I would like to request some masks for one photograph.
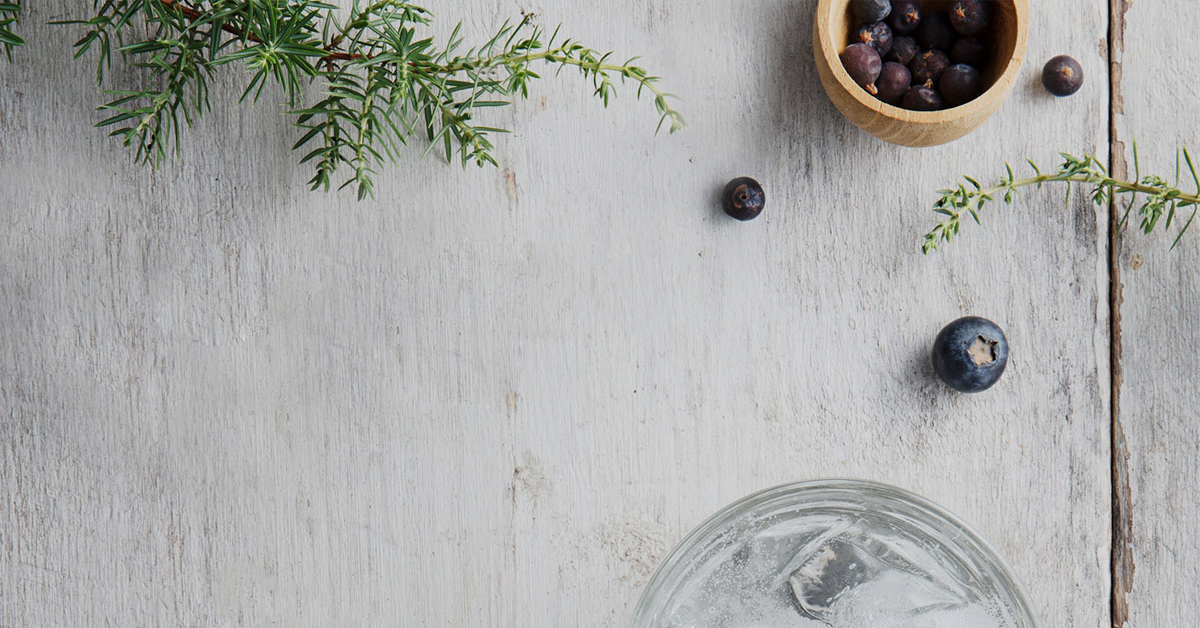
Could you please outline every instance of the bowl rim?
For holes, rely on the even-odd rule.
[[[816,46],[841,88],[859,104],[880,115],[910,123],[941,123],[986,112],[993,105],[987,95],[994,93],[1001,95],[1001,100],[1006,99],[1008,89],[1015,83],[1026,56],[1028,35],[1028,0],[997,0],[1012,3],[1016,10],[1016,42],[1012,56],[1001,73],[989,88],[970,102],[955,107],[934,111],[914,111],[895,106],[873,97],[850,77],[840,59],[840,51],[835,50],[829,25],[835,3],[842,0],[819,0],[814,18]]]
[[[826,478],[781,484],[750,494],[727,505],[703,521],[677,543],[647,581],[629,622],[630,628],[646,628],[645,622],[658,599],[659,590],[668,583],[669,578],[700,543],[719,533],[747,513],[776,499],[805,493],[842,492],[859,495],[864,494],[898,502],[914,509],[957,530],[956,542],[973,547],[984,561],[990,565],[997,579],[997,590],[1006,594],[1013,605],[1014,618],[1019,622],[1018,628],[1038,628],[1037,618],[1023,588],[1017,580],[1010,565],[981,534],[958,517],[935,503],[908,490],[883,482],[851,478]]]

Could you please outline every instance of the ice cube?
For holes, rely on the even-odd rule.
[[[934,611],[960,608],[968,601],[957,583],[941,574],[935,577],[889,551],[894,545],[890,539],[865,533],[857,527],[825,541],[818,546],[809,546],[798,558],[800,563],[788,581],[798,607],[807,616],[837,626],[874,622],[880,626],[893,625],[885,621],[894,618],[901,621]]]
[[[790,576],[789,583],[796,600],[803,612],[816,619],[828,620],[832,606],[838,598],[860,586],[877,578],[886,568],[881,561],[844,536],[828,540],[805,556],[800,566]]]
[[[827,618],[836,626],[857,626],[867,623],[878,628],[892,627],[917,628],[937,625],[927,623],[941,614],[952,613],[965,608],[966,601],[954,595],[951,591],[924,577],[890,569],[881,572],[873,579],[845,592],[834,603],[828,611]]]

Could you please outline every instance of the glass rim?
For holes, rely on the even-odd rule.
[[[1028,599],[1013,575],[1013,570],[998,552],[970,525],[937,504],[908,490],[882,482],[850,478],[829,478],[786,483],[764,489],[730,503],[703,521],[677,543],[652,574],[635,606],[629,628],[659,628],[646,623],[655,604],[660,602],[660,590],[672,582],[672,577],[682,563],[689,558],[696,548],[750,512],[776,499],[812,493],[844,493],[858,498],[880,498],[914,510],[932,523],[941,524],[956,532],[953,541],[964,551],[973,552],[990,571],[988,575],[994,578],[997,592],[1006,597],[1018,628],[1037,628],[1037,622]]]

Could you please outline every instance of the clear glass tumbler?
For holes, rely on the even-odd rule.
[[[759,492],[726,507],[694,530],[669,554],[648,583],[635,610],[632,628],[788,628],[862,626],[914,627],[956,625],[965,628],[1037,628],[1029,603],[1004,562],[970,527],[932,503],[905,490],[878,483],[858,480],[821,480],[784,485]]]

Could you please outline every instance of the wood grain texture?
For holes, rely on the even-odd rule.
[[[1117,524],[1128,529],[1128,541],[1116,566],[1115,620],[1133,628],[1191,624],[1200,608],[1197,572],[1200,567],[1200,540],[1197,535],[1200,516],[1200,372],[1195,359],[1195,347],[1200,346],[1200,232],[1192,231],[1173,252],[1169,250],[1173,237],[1162,233],[1147,237],[1137,232],[1135,227],[1123,235],[1115,265],[1119,277],[1120,329],[1123,350],[1120,359],[1119,419],[1128,450],[1126,485],[1116,485],[1129,492],[1129,512]],[[1174,175],[1176,147],[1200,145],[1200,131],[1193,123],[1198,110],[1195,64],[1169,41],[1184,35],[1200,16],[1200,6],[1189,3],[1168,6],[1157,3],[1117,2],[1113,28],[1123,43],[1114,53],[1114,76],[1121,78],[1120,98],[1114,100],[1116,147],[1126,149],[1126,170],[1133,172],[1131,145],[1136,141],[1143,174]],[[1183,187],[1193,187],[1185,166]]]
[[[69,62],[72,34],[40,24],[73,14],[78,2],[47,0],[32,5],[17,63],[0,69],[0,313],[0,626],[624,626],[642,585],[673,542],[719,507],[750,492],[785,481],[834,476],[868,477],[913,489],[974,524],[1011,562],[1046,627],[1097,627],[1107,622],[1109,546],[1107,220],[1081,198],[1064,208],[1060,191],[1032,192],[933,258],[919,255],[920,236],[931,226],[931,192],[965,173],[1000,175],[1003,160],[1053,160],[1059,148],[1103,152],[1108,88],[1100,71],[1070,100],[1047,97],[1030,63],[1008,103],[967,141],[917,151],[884,144],[844,120],[822,92],[811,57],[812,0],[479,1],[435,7],[475,37],[524,8],[580,39],[644,59],[682,99],[691,127],[682,135],[655,138],[653,109],[627,92],[606,112],[572,73],[538,83],[533,99],[494,116],[517,130],[500,145],[501,168],[465,171],[430,160],[390,169],[373,203],[303,191],[308,173],[287,150],[295,138],[269,97],[257,106],[229,107],[247,77],[229,71],[213,95],[219,106],[188,135],[183,162],[145,171],[94,128],[92,66]],[[926,351],[939,327],[964,313],[988,316],[1006,328],[1013,349],[1008,371],[998,387],[978,397],[952,394],[933,378]],[[1107,12],[1095,5],[1061,21],[1047,3],[1032,3],[1030,57],[1039,60],[1070,49],[1088,69],[1103,67]],[[714,197],[728,179],[744,173],[765,183],[769,208],[755,223],[736,223],[721,216]]]

